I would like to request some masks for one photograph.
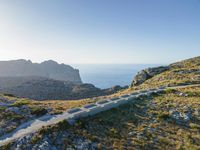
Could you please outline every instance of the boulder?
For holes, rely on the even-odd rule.
[[[167,66],[159,66],[161,67],[148,68],[141,71],[137,73],[137,74],[134,79],[132,83],[132,86],[138,85],[142,84],[142,83],[156,75],[168,70],[169,70],[169,67]]]

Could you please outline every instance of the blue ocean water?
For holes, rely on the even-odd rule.
[[[123,86],[130,85],[136,73],[142,69],[149,67],[155,66],[157,65],[153,65],[139,64],[140,65],[134,64],[73,64],[72,66],[77,69],[79,69],[81,78],[84,83],[91,83],[100,88],[108,88],[117,85]]]

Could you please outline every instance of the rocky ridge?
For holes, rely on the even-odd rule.
[[[131,84],[131,87],[134,88],[146,88],[152,86],[150,87],[167,86],[171,86],[189,84],[199,84],[200,82],[200,56],[199,56],[197,57],[196,57],[184,60],[179,62],[173,63],[167,66],[163,66],[151,68],[148,68],[141,71],[135,76]]]
[[[9,93],[21,98],[26,98],[38,100],[72,100],[85,98],[89,98],[93,97],[106,95],[111,94],[118,91],[122,89],[123,88],[119,86],[107,89],[102,89],[98,88],[91,84],[75,84],[71,82],[62,81],[46,78],[44,77],[28,76],[26,77],[0,77],[0,92],[3,93]]]
[[[29,60],[19,59],[21,60],[2,61],[0,61],[0,77],[19,77],[36,76],[43,77],[56,80],[65,81],[71,82],[77,84],[81,84],[82,82],[79,74],[79,70],[77,69],[75,69],[68,65],[63,64],[59,64],[56,62],[52,60],[45,61],[41,63],[33,63]]]
[[[141,71],[137,73],[137,74],[134,78],[133,83],[132,81],[132,86],[137,85],[143,84],[142,83],[156,75],[168,70],[169,70],[169,67],[167,66],[159,66],[161,67],[148,68]]]

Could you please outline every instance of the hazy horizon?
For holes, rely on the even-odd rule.
[[[160,65],[158,64],[74,64],[72,66],[78,69],[82,80],[85,83],[90,83],[94,85],[99,88],[103,89],[112,87],[117,85],[124,86],[128,86],[132,83],[131,82],[136,74],[138,72],[143,69],[150,67],[154,67]]]

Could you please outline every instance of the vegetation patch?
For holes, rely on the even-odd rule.
[[[20,107],[21,106],[30,104],[30,100],[24,99],[16,101],[10,106],[16,107]]]
[[[73,142],[77,137],[81,137],[95,143],[102,149],[192,149],[196,150],[199,149],[200,144],[200,132],[199,128],[200,124],[198,117],[195,122],[195,120],[191,118],[189,121],[189,126],[183,123],[179,124],[174,123],[169,119],[171,118],[170,113],[171,110],[178,111],[181,113],[188,112],[194,112],[198,108],[200,108],[200,104],[199,97],[194,96],[190,97],[183,97],[176,93],[184,92],[183,93],[189,92],[193,92],[200,93],[200,87],[191,88],[179,89],[175,92],[171,91],[152,97],[151,99],[144,97],[139,100],[132,103],[123,105],[118,108],[115,108],[98,114],[94,116],[83,118],[77,121],[75,125],[71,126],[65,121],[58,124],[49,128],[45,128],[44,132],[40,133],[43,135],[47,135],[51,137],[55,135],[67,132],[70,136],[62,140],[73,146]],[[52,140],[55,142],[56,138]],[[68,147],[66,144],[64,148]]]
[[[8,93],[4,93],[3,95],[5,96],[12,97],[17,97],[15,95]]]
[[[47,112],[47,110],[46,109],[42,107],[38,107],[34,106],[35,107],[30,107],[31,113],[32,115],[41,116],[46,114]]]
[[[161,112],[158,114],[158,118],[161,119],[166,120],[170,118],[170,116],[168,112]]]

